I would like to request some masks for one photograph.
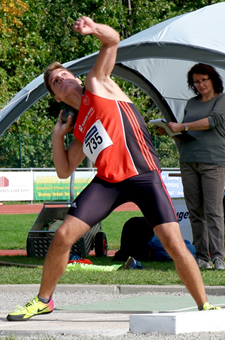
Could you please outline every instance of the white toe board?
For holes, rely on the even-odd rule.
[[[136,333],[140,333],[144,334],[154,332],[169,334],[192,333],[192,332],[225,331],[225,310],[221,309],[221,310],[185,312],[167,313],[140,314],[130,314],[130,331]]]

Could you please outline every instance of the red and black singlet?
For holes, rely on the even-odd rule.
[[[160,169],[160,165],[157,154],[153,146],[145,123],[143,118],[133,103],[112,100],[100,97],[86,90],[82,97],[81,105],[73,133],[76,138],[83,143],[83,152],[94,162],[97,169],[97,176],[102,179],[112,183],[119,182],[136,175],[146,172]]]

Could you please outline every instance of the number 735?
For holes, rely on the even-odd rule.
[[[96,150],[99,144],[100,145],[103,141],[103,140],[101,136],[100,137],[99,132],[96,132],[90,139],[86,144],[87,147],[89,147],[89,150],[91,154],[93,154],[93,150]]]

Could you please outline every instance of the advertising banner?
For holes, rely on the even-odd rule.
[[[191,229],[189,213],[187,209],[186,204],[184,198],[180,199],[172,199],[177,216],[178,221],[180,226],[181,233],[184,240],[187,240],[191,242],[192,243],[193,242],[192,229]]]
[[[28,171],[24,172],[11,172],[5,171],[7,172],[0,172],[0,201],[32,201],[33,199],[33,173]]]
[[[162,171],[161,176],[162,174],[162,178],[167,188],[167,190],[171,198],[177,198],[184,197],[183,190],[182,179],[181,181],[180,171]],[[177,173],[177,177],[176,175]]]
[[[56,171],[45,171],[8,171],[0,172],[0,201],[61,201],[66,202],[71,200],[70,193],[70,184],[71,178],[63,179],[58,178]],[[171,198],[183,198],[183,188],[179,170],[175,171],[162,171],[162,178],[167,188],[169,194]],[[89,184],[96,174],[96,169],[90,170],[76,170],[75,173],[73,193],[75,197]]]
[[[46,201],[70,201],[70,181],[71,181],[70,177],[66,179],[59,179],[55,171],[50,172],[46,172],[40,171],[42,172],[34,172],[34,200],[39,201],[43,200]],[[74,198],[90,183],[94,176],[96,172],[94,171],[76,171],[74,181]]]

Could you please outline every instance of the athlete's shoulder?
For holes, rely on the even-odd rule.
[[[107,77],[97,78],[91,75],[91,71],[90,71],[86,78],[85,83],[85,88],[90,92],[100,97],[111,100],[122,101],[131,102],[130,98],[126,95],[111,77],[105,76]]]

